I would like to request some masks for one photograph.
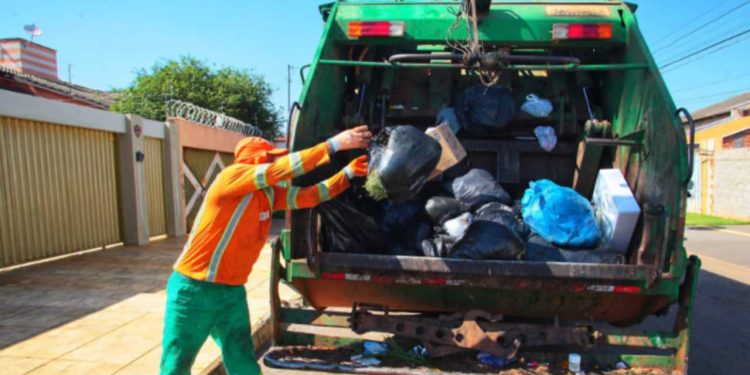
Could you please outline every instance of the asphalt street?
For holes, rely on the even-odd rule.
[[[702,270],[700,274],[693,319],[693,326],[689,359],[689,374],[729,374],[750,373],[750,357],[747,352],[750,347],[750,226],[727,226],[725,227],[696,227],[687,229],[685,246],[690,253],[698,255],[702,260]]]

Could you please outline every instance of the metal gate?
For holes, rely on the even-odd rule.
[[[205,193],[220,171],[233,162],[233,154],[189,148],[183,148],[183,166],[185,201],[186,227],[189,231],[192,226],[193,222],[202,203]]]
[[[0,117],[0,267],[107,245],[121,241],[118,203],[115,149],[115,135],[109,132],[8,117]]]

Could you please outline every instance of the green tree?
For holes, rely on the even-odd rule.
[[[261,77],[244,70],[226,67],[217,70],[210,67],[205,62],[189,56],[184,56],[177,60],[171,60],[155,64],[149,71],[141,68],[130,87],[115,91],[116,100],[110,109],[117,112],[137,114],[149,119],[165,120],[165,101],[169,99],[182,100],[238,119],[257,126],[272,135],[278,135],[281,127],[281,116],[270,100],[272,90],[269,84]]]

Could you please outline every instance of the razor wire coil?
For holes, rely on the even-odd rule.
[[[247,136],[256,136],[268,138],[268,134],[256,126],[251,124],[245,123],[237,119],[196,105],[192,103],[173,99],[166,101],[166,117],[177,117],[202,125],[240,133]]]

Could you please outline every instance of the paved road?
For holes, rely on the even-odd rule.
[[[733,227],[697,228],[689,228],[686,232],[686,240],[685,245],[689,252],[699,255],[703,261],[693,319],[693,333],[690,356],[690,374],[721,374],[746,373],[750,367],[750,356],[747,352],[750,348],[750,226],[731,226]]]

